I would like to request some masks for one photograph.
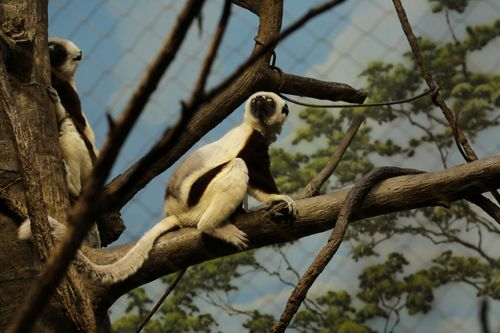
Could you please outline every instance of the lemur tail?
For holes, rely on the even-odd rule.
[[[167,216],[148,231],[144,235],[122,258],[110,264],[104,265],[100,265],[96,264],[89,259],[80,251],[77,252],[77,259],[75,262],[77,269],[90,277],[95,279],[105,284],[109,284],[121,281],[125,279],[137,271],[148,257],[149,253],[156,239],[163,234],[178,226],[179,222],[176,216]],[[54,237],[59,241],[62,237],[67,228],[64,225],[52,217],[49,217],[49,223],[53,231]],[[18,229],[18,238],[26,240],[31,238],[31,230],[30,221],[26,219]]]

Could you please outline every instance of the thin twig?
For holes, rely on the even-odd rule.
[[[164,293],[154,306],[144,318],[138,326],[135,333],[139,333],[144,327],[151,318],[156,312],[168,296],[175,288],[182,277],[185,273],[187,269],[183,269],[183,270],[179,272],[176,278],[169,287]]]
[[[473,150],[463,132],[458,126],[456,120],[456,115],[448,106],[439,91],[438,87],[434,81],[432,75],[425,62],[418,43],[418,40],[414,34],[403,6],[400,0],[393,0],[393,2],[403,30],[411,47],[415,60],[430,90],[434,91],[433,102],[441,109],[451,128],[458,148],[464,158],[468,162],[477,160],[477,156]],[[496,213],[491,215],[491,207],[482,208],[493,218],[500,213],[500,207],[495,207]],[[499,204],[500,202],[500,194],[495,190],[491,192]],[[500,220],[496,221],[500,224]]]
[[[350,219],[355,211],[360,207],[363,200],[368,193],[376,184],[385,179],[402,175],[417,174],[422,173],[422,171],[413,169],[405,169],[393,167],[376,168],[370,172],[361,179],[349,192],[340,211],[334,228],[329,238],[327,243],[320,251],[312,263],[308,268],[294,289],[287,302],[286,307],[281,316],[279,321],[273,326],[270,332],[273,333],[284,332],[290,323],[294,315],[297,311],[305,298],[309,289],[322,271],[330,261],[338,249],[341,243]]]
[[[192,94],[192,100],[197,100],[201,98],[204,92],[207,80],[209,74],[218,50],[227,27],[227,26],[231,12],[231,0],[226,0],[223,9],[218,25],[217,29],[206,57],[199,75],[198,81]]]
[[[365,118],[363,114],[358,114],[353,120],[351,124],[344,137],[339,144],[328,162],[324,167],[304,188],[301,193],[299,197],[302,198],[306,198],[314,196],[318,194],[321,187],[331,175],[334,171],[342,159],[342,158],[357,132]]]

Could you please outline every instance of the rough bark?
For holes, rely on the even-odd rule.
[[[47,32],[47,1],[17,1],[2,1],[0,8],[1,36],[0,41],[1,61],[0,140],[0,150],[2,154],[0,161],[0,186],[3,195],[16,202],[26,203],[27,211],[38,231],[35,241],[35,248],[17,240],[16,228],[20,221],[19,216],[6,205],[0,207],[0,223],[2,230],[0,249],[0,330],[4,331],[6,327],[19,312],[21,305],[37,276],[51,249],[50,235],[42,225],[47,213],[63,220],[69,203],[57,137],[57,125],[52,105],[46,94],[46,89],[50,82],[50,68],[48,59]],[[89,298],[85,295],[77,275],[72,271],[58,288],[48,304],[43,305],[45,309],[40,320],[36,324],[34,332],[72,332],[78,329],[90,330],[94,325],[95,321]]]

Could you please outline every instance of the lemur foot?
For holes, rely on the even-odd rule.
[[[279,201],[282,201],[286,203],[288,208],[288,213],[293,217],[297,216],[298,212],[295,201],[290,196],[286,195],[278,195],[280,196],[276,198],[278,202]]]
[[[232,244],[238,248],[239,250],[243,250],[247,248],[249,243],[248,237],[247,237],[246,233],[242,231],[238,228],[232,224],[228,224],[227,226],[228,238],[228,242]]]
[[[242,231],[232,224],[227,224],[220,227],[213,229],[208,230],[204,230],[204,232],[212,236],[225,241],[235,246],[240,250],[247,249],[249,241],[245,232]]]

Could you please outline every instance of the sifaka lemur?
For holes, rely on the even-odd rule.
[[[252,95],[246,102],[243,122],[228,132],[220,139],[204,146],[189,155],[172,174],[166,192],[164,206],[166,217],[149,230],[124,256],[114,263],[106,265],[98,265],[92,262],[79,251],[77,255],[77,265],[92,277],[100,280],[104,283],[111,283],[123,280],[138,270],[147,258],[156,239],[161,235],[177,227],[193,227],[208,235],[220,239],[244,250],[248,245],[247,235],[229,221],[232,214],[239,209],[248,194],[265,203],[280,201],[286,202],[289,213],[295,215],[297,212],[294,200],[289,196],[280,194],[270,171],[269,145],[276,140],[288,115],[288,107],[279,96],[271,92],[259,92]],[[31,239],[31,234],[29,220],[20,225],[19,239]],[[64,232],[64,225],[49,216],[49,221],[59,238]]]
[[[63,159],[65,164],[66,180],[69,192],[73,200],[78,197],[84,183],[90,175],[97,152],[94,141],[94,135],[81,108],[81,102],[75,86],[75,72],[82,59],[82,52],[72,41],[53,37],[49,41],[49,53],[52,75],[52,86],[48,90],[49,96],[55,104],[56,116],[58,122],[59,136],[59,142]]]

